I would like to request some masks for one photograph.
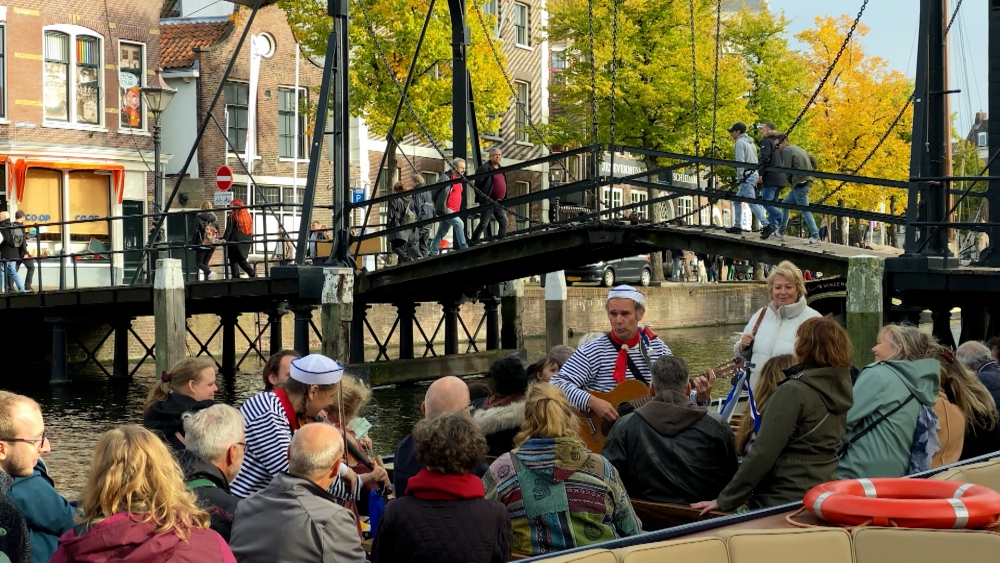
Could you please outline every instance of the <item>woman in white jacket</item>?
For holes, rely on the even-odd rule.
[[[784,261],[772,269],[767,279],[767,284],[772,300],[768,305],[753,314],[742,333],[742,337],[735,346],[738,354],[753,342],[753,348],[750,362],[756,367],[751,370],[751,388],[755,388],[757,381],[757,373],[771,357],[793,353],[797,329],[807,319],[822,316],[807,305],[804,281],[799,268],[789,261]]]

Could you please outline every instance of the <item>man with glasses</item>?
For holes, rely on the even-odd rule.
[[[228,542],[239,499],[230,493],[230,484],[238,473],[243,462],[246,446],[244,430],[244,418],[238,410],[227,405],[218,404],[194,413],[186,413],[183,417],[186,449],[180,450],[175,454],[184,472],[187,488],[195,492],[200,506],[208,512],[211,518],[210,527]]]
[[[0,390],[0,552],[14,563],[32,563],[29,534],[24,516],[8,495],[15,477],[30,477],[42,453],[49,451],[43,418],[38,404],[30,398]]]

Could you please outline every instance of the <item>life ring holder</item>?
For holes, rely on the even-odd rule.
[[[785,518],[790,524],[800,527],[814,527],[792,519],[805,509],[818,519],[829,524],[851,528],[871,525],[885,527],[945,529],[984,529],[1000,526],[1000,493],[983,486],[967,483],[921,479],[897,478],[875,478],[832,481],[815,486],[807,492],[803,500],[803,508]]]

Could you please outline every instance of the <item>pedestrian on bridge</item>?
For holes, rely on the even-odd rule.
[[[405,189],[403,182],[399,181],[393,185],[392,193],[399,196],[390,202],[386,228],[391,229],[401,227],[416,221],[416,214],[413,209],[413,201],[412,196],[404,195]],[[398,256],[400,264],[415,259],[420,258],[416,239],[418,235],[415,229],[410,228],[395,232],[389,236],[391,249]]]
[[[758,161],[756,147],[753,139],[746,134],[746,125],[738,121],[728,130],[735,142],[734,151],[734,160],[753,166],[735,168],[738,185],[737,196],[752,199],[756,197],[755,189],[758,181],[758,173],[756,167]],[[742,202],[734,202],[734,225],[726,231],[735,234],[742,233]],[[755,215],[763,226],[768,224],[763,207],[758,204],[750,204],[750,211]]]
[[[7,280],[12,280],[12,284],[17,288],[17,292],[25,292],[24,287],[17,271],[17,263],[27,254],[26,239],[23,227],[12,225],[8,212],[4,211],[0,213],[0,233],[2,233],[2,242],[0,242],[0,260],[2,260],[4,275],[0,276],[0,290],[6,292],[8,287]]]
[[[431,191],[424,191],[413,194],[412,203],[417,222],[433,219],[435,215],[434,206],[434,202]],[[430,254],[430,250],[429,245],[432,238],[430,234],[431,229],[431,225],[425,225],[418,228],[416,240],[419,255],[424,258]],[[413,179],[414,186],[412,191],[416,191],[426,186],[425,185],[423,178],[420,174],[414,174]]]
[[[814,159],[805,150],[798,146],[789,144],[788,135],[781,135],[778,139],[778,145],[784,157],[785,167],[810,172],[815,169]],[[812,183],[812,177],[806,174],[793,174],[787,179],[791,189],[782,202],[805,206],[809,205],[808,196]],[[809,233],[809,238],[805,244],[811,246],[819,245],[820,235],[812,213],[808,211],[800,211],[802,216],[806,223]],[[788,223],[791,211],[786,208],[782,210],[781,222],[776,238],[781,241]]]
[[[438,216],[444,216],[458,212],[462,208],[463,196],[463,177],[466,170],[466,160],[457,157],[452,163],[452,170],[444,172],[439,178],[439,182],[453,181],[453,183],[440,190],[435,199],[435,210]],[[440,252],[440,245],[448,230],[452,228],[454,240],[454,248],[463,249],[467,247],[465,236],[464,223],[460,217],[449,217],[441,220],[436,234],[432,242],[430,252],[433,256]]]
[[[237,280],[240,276],[239,271],[241,269],[251,278],[256,277],[254,270],[247,261],[250,251],[252,236],[252,220],[244,202],[240,199],[233,199],[232,204],[233,209],[227,221],[226,229],[223,237],[226,243],[227,254],[231,277]]]
[[[782,134],[773,123],[768,122],[761,125],[760,156],[761,161],[758,170],[760,170],[761,199],[771,202],[777,202],[781,191],[785,186],[787,179],[785,173],[769,170],[768,167],[783,167],[783,156],[777,140]],[[763,206],[767,213],[768,223],[762,227],[761,238],[766,239],[777,232],[781,218],[781,210],[773,206]]]
[[[496,221],[498,225],[498,238],[502,239],[506,237],[508,219],[506,210],[499,202],[507,196],[507,180],[504,172],[496,172],[493,174],[476,180],[476,201],[482,209],[480,216],[480,221],[472,236],[471,244],[475,245],[492,220]],[[500,148],[494,148],[489,151],[489,160],[477,169],[476,174],[483,174],[501,168],[501,160],[502,154]]]

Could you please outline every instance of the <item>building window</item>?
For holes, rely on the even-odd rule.
[[[233,151],[237,153],[243,153],[246,149],[246,139],[248,128],[248,121],[249,83],[227,81],[225,87],[227,126],[227,135],[229,142],[229,147],[226,152]]]
[[[140,44],[121,43],[119,57],[120,92],[121,96],[120,126],[124,128],[142,129],[144,110],[140,88],[144,86],[145,65],[144,46]],[[129,84],[128,88],[123,88],[125,84]]]
[[[514,210],[517,215],[515,218],[515,223],[518,229],[522,229],[527,228],[528,223],[525,219],[530,211],[528,204],[518,204]],[[529,182],[519,181],[514,181],[514,197],[528,195],[531,191],[531,186]]]
[[[45,37],[45,65],[44,88],[44,117],[48,120],[69,121],[69,35],[57,32],[46,32]]]
[[[438,173],[425,171],[421,173],[422,177],[425,185],[431,185],[437,183],[439,175]]]
[[[630,193],[630,203],[634,204],[647,201],[648,197],[647,192],[632,190]],[[648,215],[648,207],[644,205],[632,209],[631,211],[636,213],[640,219],[646,219]]]
[[[514,10],[515,44],[521,46],[530,46],[530,39],[529,35],[530,23],[530,14],[528,5],[518,3],[514,3]]]
[[[517,93],[516,122],[516,140],[520,142],[526,142],[529,140],[527,131],[528,125],[528,113],[530,110],[530,85],[526,82],[515,82]]]
[[[251,191],[246,184],[233,185],[234,197],[242,200],[249,206],[280,203],[285,205],[275,205],[265,210],[260,208],[248,210],[253,221],[253,230],[256,241],[251,252],[257,254],[272,253],[276,251],[280,232],[279,225],[290,235],[294,246],[295,236],[299,227],[301,208],[295,204],[301,203],[303,187],[256,185]]]
[[[279,157],[286,158],[307,158],[306,123],[306,116],[303,112],[298,111],[298,136],[296,140],[296,113],[301,107],[307,100],[307,90],[300,88],[297,96],[294,88],[284,87],[278,87],[279,147]]]
[[[601,215],[605,219],[616,218],[623,216],[621,208],[623,204],[623,189],[619,188],[601,187],[601,210],[610,212]]]
[[[988,132],[978,132],[977,135],[977,147],[988,147]]]
[[[490,15],[494,16],[493,24],[494,30],[494,37],[499,37],[500,25],[499,0],[488,0],[483,6],[483,11],[484,15]]]
[[[552,51],[551,56],[551,68],[556,69],[565,69],[566,65],[565,52],[561,50],[556,51]]]
[[[76,38],[76,114],[78,122],[95,125],[100,123],[100,116],[102,112],[100,106],[100,84],[101,58],[100,41],[93,37],[82,36]]]
[[[59,26],[60,29],[47,29],[44,34],[44,74],[43,97],[44,119],[48,121],[57,121],[90,125],[100,125],[102,117],[102,39],[88,30],[74,26]]]
[[[688,196],[686,197],[678,198],[678,217],[682,218],[685,224],[693,224],[693,218],[691,214],[693,209],[693,202],[692,197]]]

